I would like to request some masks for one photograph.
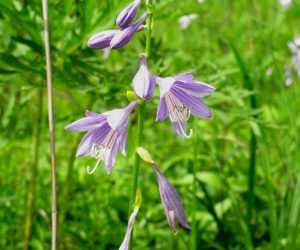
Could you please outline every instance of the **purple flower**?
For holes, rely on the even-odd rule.
[[[91,37],[88,41],[88,46],[93,49],[101,49],[108,48],[110,45],[110,43],[113,38],[116,34],[120,32],[119,30],[108,30],[97,33]]]
[[[215,88],[207,84],[200,82],[195,81],[193,78],[193,74],[189,73],[185,73],[175,77],[171,77],[163,78],[157,77],[156,81],[159,86],[160,92],[160,101],[157,113],[156,121],[165,120],[168,115],[174,128],[179,136],[189,138],[193,134],[191,129],[189,135],[186,134],[186,124],[191,114],[198,117],[205,118],[210,118],[212,115],[208,107],[204,103],[201,98],[208,95],[215,90]]]
[[[135,93],[139,98],[143,100],[147,100],[151,98],[153,94],[155,77],[151,75],[148,69],[147,64],[146,57],[143,55],[141,59],[140,66],[140,67],[133,80],[133,88]]]
[[[140,0],[136,0],[133,2],[128,6],[122,10],[120,14],[119,14],[117,18],[116,23],[120,29],[124,29],[129,26],[131,22],[134,18],[136,15],[138,7],[141,1]]]
[[[86,117],[78,120],[65,127],[65,129],[78,132],[88,131],[87,132],[78,147],[76,155],[78,157],[89,155],[97,159],[97,162],[91,172],[88,167],[87,171],[90,174],[94,173],[98,166],[100,161],[103,161],[106,170],[109,175],[116,161],[118,149],[119,147],[124,156],[126,153],[126,132],[129,120],[130,113],[136,108],[137,104],[136,102],[131,102],[128,106],[122,109],[117,109],[100,114],[87,111],[86,113]]]
[[[118,33],[114,36],[110,43],[110,47],[113,49],[117,49],[122,47],[126,45],[132,38],[134,34],[138,31],[143,22],[145,21],[148,16],[148,13],[144,13],[136,22],[129,26],[124,29]]]
[[[130,238],[132,234],[132,232],[135,222],[136,218],[139,208],[136,206],[130,217],[128,222],[127,229],[124,240],[123,241],[119,249],[120,250],[128,250],[129,248]]]
[[[161,198],[165,211],[168,223],[173,230],[176,231],[178,227],[177,222],[184,228],[186,229],[190,229],[190,227],[187,222],[186,219],[184,209],[179,196],[176,190],[167,179],[160,171],[156,164],[153,164],[152,167],[156,174],[157,175],[160,194]]]

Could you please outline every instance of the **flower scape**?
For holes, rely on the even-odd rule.
[[[212,113],[201,99],[215,91],[214,87],[202,82],[196,81],[192,73],[184,73],[174,76],[163,77],[151,74],[148,65],[147,60],[149,52],[143,55],[142,53],[139,68],[132,81],[132,87],[136,97],[136,101],[130,102],[126,107],[112,110],[99,114],[87,110],[84,117],[74,122],[65,127],[66,130],[78,132],[86,132],[77,149],[76,157],[90,156],[97,159],[93,168],[87,167],[87,171],[90,175],[95,172],[101,161],[107,173],[110,174],[116,162],[119,149],[124,156],[126,153],[126,134],[130,115],[142,105],[145,101],[149,102],[153,96],[155,86],[158,86],[160,95],[159,105],[157,109],[156,121],[162,121],[169,117],[171,123],[176,133],[179,137],[188,138],[192,137],[192,128],[187,134],[187,123],[191,115],[198,117],[207,119],[212,117]],[[92,36],[88,41],[88,46],[93,49],[97,50],[102,49],[120,49],[129,43],[133,38],[136,32],[146,29],[152,29],[153,7],[150,3],[146,3],[148,11],[141,15],[137,21],[133,22],[142,1],[136,0],[122,10],[116,19],[117,29],[103,31]],[[162,173],[148,151],[140,147],[137,153],[140,158],[150,165],[157,177],[160,196],[165,212],[168,224],[173,231],[177,231],[179,225],[185,229],[190,229],[180,197],[176,190],[168,180]],[[130,214],[126,235],[120,249],[129,249],[131,235],[140,205],[134,205]],[[145,27],[144,23],[147,19],[151,18]],[[137,193],[134,189],[135,197],[136,198]]]

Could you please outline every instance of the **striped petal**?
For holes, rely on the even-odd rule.
[[[85,117],[78,120],[65,127],[66,130],[76,131],[77,132],[87,131],[91,129],[102,125],[102,124],[106,122],[106,118],[104,116],[100,117],[102,116],[98,117]]]
[[[185,105],[191,107],[191,114],[202,118],[209,118],[212,116],[211,112],[207,106],[203,103],[203,101],[196,97],[190,95],[186,93],[179,88],[176,88],[176,86],[171,89],[172,93]]]
[[[160,121],[166,119],[168,115],[168,111],[165,100],[165,97],[161,97],[160,100],[160,101],[157,113],[156,120],[156,121]]]

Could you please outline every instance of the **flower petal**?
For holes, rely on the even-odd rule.
[[[100,127],[94,128],[88,131],[86,135],[84,136],[77,149],[76,156],[76,157],[80,157],[91,154],[90,153],[90,151],[93,144],[99,145],[105,138],[107,134],[111,129],[108,125],[107,123]]]
[[[142,0],[135,0],[135,1],[123,9],[120,14],[119,14],[117,18],[116,23],[117,24],[119,28],[123,29],[129,26],[131,22],[134,18],[137,12],[138,7],[141,1]]]
[[[134,210],[131,215],[128,222],[127,229],[124,240],[123,241],[119,249],[120,250],[128,250],[129,248],[130,238],[132,234],[132,232],[135,222],[139,207],[135,207]]]
[[[98,116],[100,117],[88,117],[82,118],[72,123],[65,127],[66,130],[76,131],[78,132],[87,131],[91,129],[102,125],[106,120],[107,119],[103,116]]]
[[[192,73],[186,72],[188,73],[183,73],[175,77],[175,80],[178,81],[189,81],[193,80],[194,77]]]
[[[172,77],[163,78],[159,77],[156,77],[156,82],[159,86],[160,93],[160,97],[163,97],[171,88],[175,82],[175,79]]]
[[[120,150],[125,157],[126,153],[126,131],[124,131],[120,136],[120,145],[119,143]]]
[[[133,36],[137,31],[142,23],[145,21],[148,16],[148,13],[146,12],[134,23],[118,33],[114,36],[110,43],[110,47],[113,49],[117,49],[122,47],[126,45],[131,40]]]
[[[212,86],[205,83],[192,81],[190,82],[183,82],[179,81],[174,84],[174,86],[175,86],[182,89],[184,91],[188,94],[193,96],[196,97],[201,98],[206,96],[215,91],[215,88]]]
[[[115,130],[116,130],[121,133],[121,132],[127,128],[129,120],[129,116],[130,114],[136,107],[138,105],[137,102],[131,102],[128,106],[122,109],[117,109],[103,113],[107,118],[108,124]]]
[[[168,111],[165,100],[165,97],[162,97],[161,96],[160,101],[157,113],[156,120],[156,121],[160,121],[166,119],[166,118],[168,115]]]
[[[115,164],[118,152],[119,140],[116,140],[112,147],[112,148],[105,157],[104,164],[105,170],[106,170],[108,174],[110,174]]]
[[[175,86],[175,87],[172,88],[172,92],[183,104],[188,106],[191,107],[191,114],[202,118],[209,118],[212,116],[211,112],[208,107],[204,104],[202,100],[198,99],[198,98],[188,94],[183,91],[179,88]]]
[[[100,114],[86,110],[85,115],[88,117],[100,117],[104,115]]]
[[[88,46],[93,49],[103,49],[109,47],[112,39],[121,31],[117,30],[107,30],[94,34],[88,41]]]
[[[186,121],[184,122],[171,122],[176,132],[180,137],[184,138],[189,137],[186,134],[186,126],[187,122]]]
[[[144,55],[141,60],[139,69],[135,76],[133,80],[133,88],[135,93],[139,98],[143,100],[147,100],[151,98],[153,94],[154,88],[154,83],[155,77],[151,75],[149,71],[147,65],[146,58]]]
[[[183,228],[190,229],[190,227],[186,221],[186,219],[184,209],[179,195],[176,190],[168,180],[161,172],[158,167],[154,164],[153,163],[152,167],[156,174],[158,179],[159,189],[161,198],[165,211],[168,222],[171,228],[175,230],[177,229],[176,220],[178,221]]]

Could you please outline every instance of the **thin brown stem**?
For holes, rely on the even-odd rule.
[[[51,249],[56,250],[56,243],[57,225],[56,194],[56,173],[55,150],[55,134],[54,130],[53,107],[53,98],[52,77],[51,60],[50,53],[51,55],[50,48],[49,28],[48,17],[48,0],[43,0],[43,7],[44,29],[44,36],[46,60],[47,76],[47,82],[48,104],[48,120],[49,124],[50,144],[51,168],[51,182],[52,204],[52,236]]]

